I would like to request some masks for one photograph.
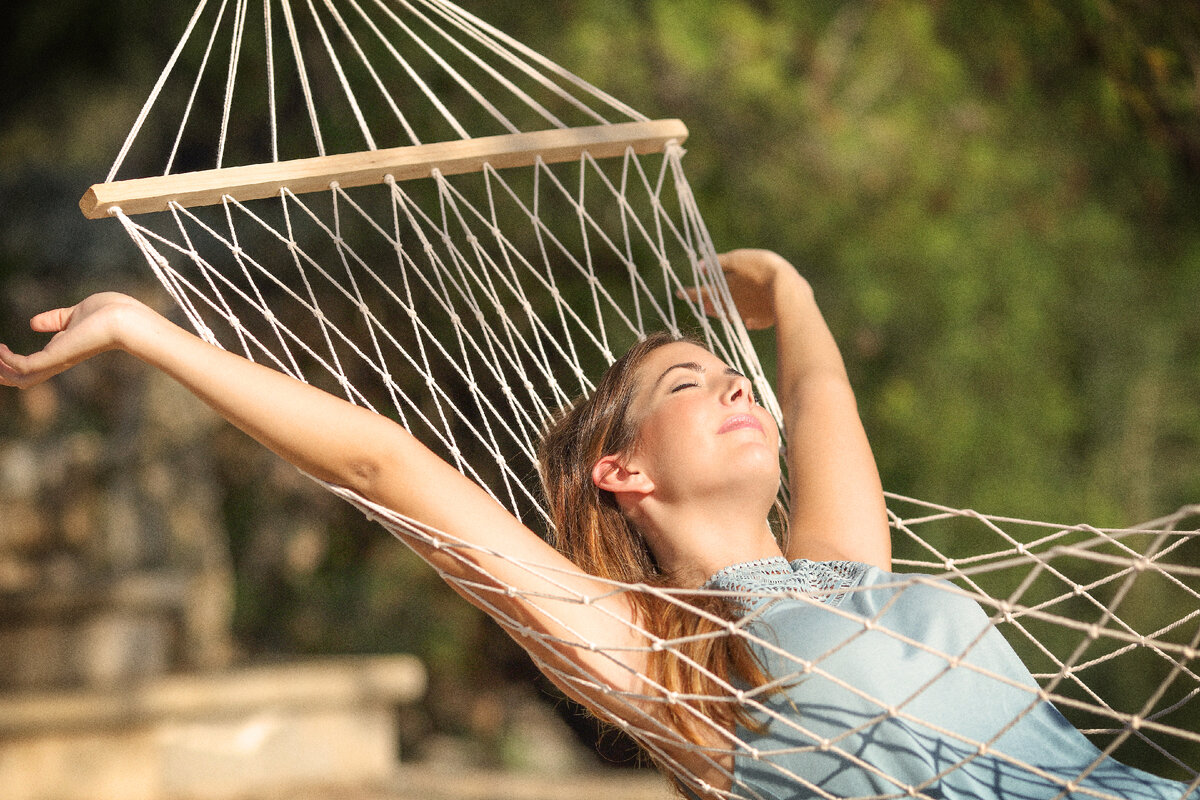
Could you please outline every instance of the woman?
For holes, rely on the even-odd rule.
[[[464,545],[444,548],[436,538],[411,537],[410,544],[473,602],[500,618],[554,681],[601,716],[637,730],[655,758],[683,777],[687,789],[701,796],[789,797],[924,793],[935,796],[1051,797],[1091,764],[1088,792],[1121,790],[1116,796],[1182,797],[1185,787],[1116,765],[1061,721],[975,604],[921,583],[898,584],[890,574],[890,537],[880,482],[842,361],[805,280],[782,258],[764,250],[738,250],[719,258],[736,304],[749,327],[776,327],[779,399],[791,443],[785,460],[792,503],[783,546],[768,521],[780,484],[779,432],[771,416],[754,401],[748,380],[696,343],[654,338],[632,349],[605,375],[592,397],[564,413],[544,438],[541,466],[559,549],[549,546],[472,483],[389,420],[205,343],[127,297],[105,293],[33,318],[34,330],[56,334],[41,352],[21,357],[0,344],[0,382],[25,388],[100,352],[121,349],[170,375],[236,425],[300,468]],[[1010,689],[997,713],[963,715],[960,700],[979,689],[979,676],[995,672]],[[909,652],[908,640],[862,626],[864,617],[923,629],[936,653]],[[681,610],[677,594],[614,590],[614,582],[697,592],[699,613]],[[977,746],[1006,747],[1011,738],[1018,761],[1034,757],[1032,778]],[[779,589],[806,591],[789,599],[737,599],[737,589],[768,594]],[[974,669],[949,670],[936,648],[946,644]],[[932,722],[911,718],[919,706]]]

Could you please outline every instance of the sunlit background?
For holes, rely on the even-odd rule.
[[[685,165],[718,248],[761,245],[784,253],[809,277],[844,352],[887,490],[952,506],[1037,520],[1128,527],[1200,499],[1200,6],[1189,0],[1026,0],[1010,3],[828,0],[494,0],[463,5],[651,117],[681,117],[690,128]],[[394,540],[130,359],[107,355],[33,392],[0,391],[0,693],[120,688],[159,676],[346,654],[412,654],[423,666],[427,684],[400,715],[398,741],[406,759],[546,774],[635,761],[622,739],[595,731],[541,682],[521,650]],[[101,180],[192,10],[188,3],[74,0],[10,3],[0,51],[0,339],[20,351],[37,347],[27,317],[101,289],[121,289],[167,307],[144,264],[115,221],[84,221],[75,204],[87,186]]]

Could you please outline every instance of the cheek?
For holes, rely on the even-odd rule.
[[[774,444],[774,446],[779,456],[782,456],[782,442],[780,430],[773,417],[766,415],[765,424],[770,425],[767,429]]]
[[[700,423],[694,410],[683,403],[674,403],[670,408],[662,409],[642,420],[634,449],[650,462],[669,465],[701,447],[704,439],[698,435]]]
[[[634,450],[643,460],[649,463],[654,463],[664,459],[669,460],[673,457],[673,448],[678,437],[672,420],[662,415],[657,415],[643,421],[636,438]]]

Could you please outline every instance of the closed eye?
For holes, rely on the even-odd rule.
[[[695,387],[699,385],[694,382],[686,382],[675,386],[670,390],[670,393],[676,393],[682,390],[691,387]]]

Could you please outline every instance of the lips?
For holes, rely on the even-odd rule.
[[[746,413],[740,413],[731,416],[724,421],[716,433],[722,434],[736,430],[747,428],[755,429],[759,431],[763,430],[762,424],[753,415]]]

